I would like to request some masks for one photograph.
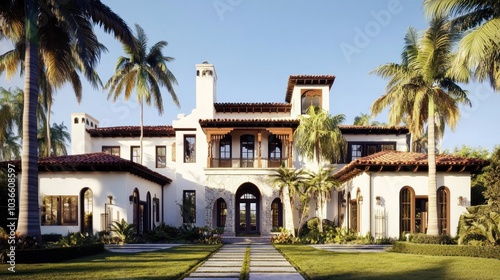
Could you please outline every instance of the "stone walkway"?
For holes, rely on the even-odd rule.
[[[185,279],[197,280],[208,279],[212,280],[217,279],[222,279],[226,280],[231,279],[235,280],[239,279],[247,248],[250,247],[250,269],[249,280],[268,280],[275,279],[300,280],[304,279],[295,269],[272,245],[266,244],[226,244],[222,248],[199,267]]]

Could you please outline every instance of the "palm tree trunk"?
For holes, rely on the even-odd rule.
[[[285,208],[285,222],[284,226],[287,230],[291,231],[292,236],[296,237],[295,236],[295,230],[293,218],[292,207],[290,199],[289,187],[290,186],[286,185],[283,188],[283,204]]]
[[[141,129],[140,134],[140,163],[142,166],[143,162],[143,100],[141,96],[140,101],[140,125]]]
[[[318,228],[319,232],[323,232],[323,226],[322,222],[323,218],[323,194],[320,190],[318,193],[318,210],[317,214],[318,218]]]
[[[47,148],[47,152],[46,156],[48,157],[51,156],[51,136],[50,125],[51,107],[51,100],[48,100],[47,103],[47,107],[46,126],[46,136]]]
[[[437,197],[436,193],[437,187],[436,175],[435,140],[435,106],[434,102],[433,95],[429,95],[428,114],[428,220],[427,235],[439,235],[438,228],[437,205]]]
[[[36,0],[25,0],[26,16],[26,24],[25,74],[24,93],[23,122],[23,142],[21,167],[22,169],[20,190],[18,232],[23,235],[33,236],[38,238],[41,236],[40,225],[39,200],[38,169],[37,121],[38,89],[38,38],[37,15]]]

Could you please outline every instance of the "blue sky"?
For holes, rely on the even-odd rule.
[[[175,88],[181,104],[180,110],[173,104],[166,89],[164,93],[164,114],[160,116],[154,107],[145,107],[145,125],[171,124],[179,113],[189,114],[195,105],[195,64],[207,61],[214,64],[218,77],[217,102],[284,102],[288,76],[295,74],[332,74],[337,77],[331,90],[330,107],[331,114],[345,114],[347,124],[351,124],[357,115],[369,112],[371,103],[384,93],[386,81],[368,73],[378,66],[390,62],[399,62],[405,33],[409,25],[423,31],[427,25],[421,6],[422,1],[412,0],[357,0],[345,1],[317,0],[313,1],[209,0],[176,1],[168,0],[152,0],[141,2],[129,0],[115,1],[103,0],[135,30],[134,24],[140,24],[149,37],[149,46],[161,40],[169,42],[164,54],[176,58],[169,66],[179,83]],[[497,121],[500,117],[500,93],[494,93],[487,84],[472,84],[464,86],[469,92],[474,107],[462,109],[462,118],[455,132],[447,130],[443,143],[443,148],[451,148],[464,144],[491,149],[500,142]],[[62,88],[56,94],[53,110],[53,122],[64,123],[70,128],[70,113],[75,112],[86,112],[100,120],[100,126],[139,125],[139,106],[135,100],[113,102],[107,99],[107,93],[85,85],[82,102],[78,104],[70,87]],[[118,56],[123,55],[122,46],[96,26],[100,40],[110,50],[103,55],[97,70],[104,82],[111,77]],[[0,86],[7,88],[17,86],[22,87],[22,80],[16,77],[10,80],[0,75]],[[0,43],[0,53],[7,51],[12,46],[6,41]],[[387,123],[387,116],[383,113],[375,119]]]

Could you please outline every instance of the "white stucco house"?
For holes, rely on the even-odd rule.
[[[123,219],[135,224],[139,234],[161,222],[175,226],[193,222],[196,226],[223,227],[225,235],[252,234],[268,235],[273,227],[284,226],[288,228],[278,190],[271,186],[269,178],[281,164],[297,168],[308,167],[308,161],[299,156],[294,147],[293,133],[299,124],[299,117],[311,105],[328,110],[330,91],[335,79],[333,75],[291,75],[287,81],[284,102],[268,103],[221,103],[217,98],[217,75],[213,64],[204,63],[196,65],[196,106],[189,115],[180,115],[171,125],[145,126],[142,166],[139,142],[140,126],[100,127],[98,119],[85,113],[71,114],[71,156],[40,159],[40,197],[42,233],[63,233],[81,231],[95,232],[109,229],[111,221]],[[427,196],[427,159],[425,154],[409,153],[409,130],[403,127],[379,127],[344,125],[340,128],[348,143],[348,154],[345,162],[335,164],[338,171],[335,175],[343,184],[341,189],[335,192],[324,211],[325,217],[338,225],[350,228],[364,235],[369,232],[376,237],[398,237],[405,232],[425,232]],[[470,173],[480,169],[485,162],[479,160],[440,156],[437,160],[438,199],[440,232],[455,235],[459,217],[470,203]],[[310,218],[315,215],[311,209]]]

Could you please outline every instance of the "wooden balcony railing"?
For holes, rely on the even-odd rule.
[[[209,168],[259,168],[258,159],[254,158],[255,159],[231,158],[224,159],[216,158],[212,158],[210,162]],[[282,165],[288,168],[288,158],[274,159],[260,158],[261,168],[277,168]]]

